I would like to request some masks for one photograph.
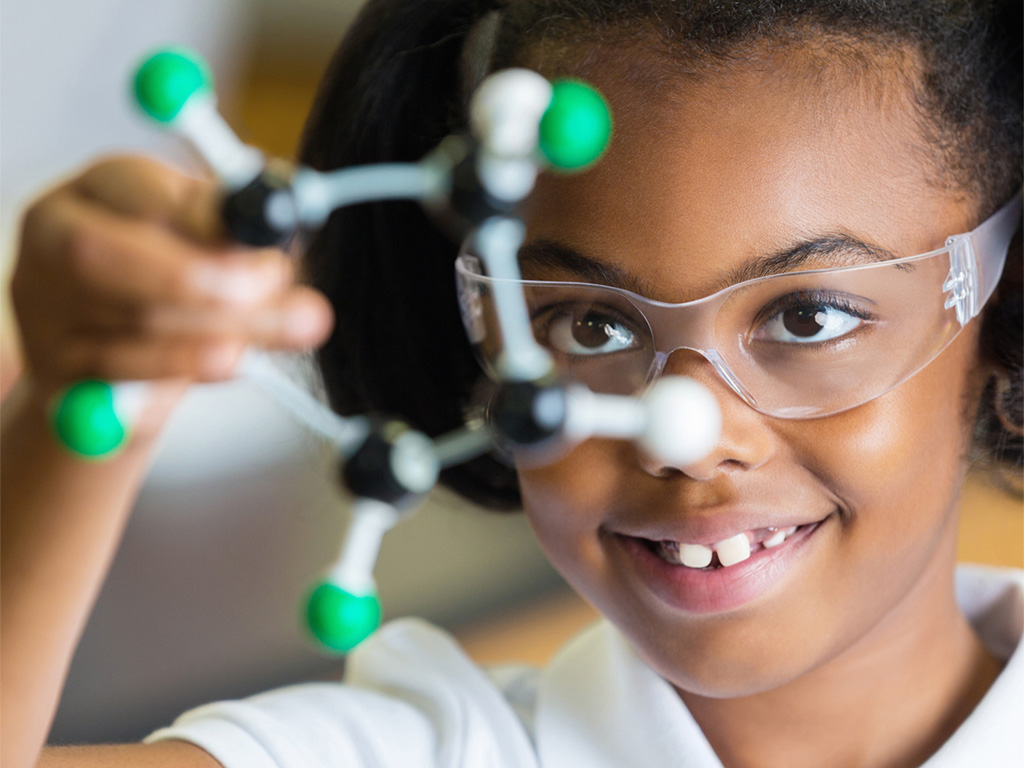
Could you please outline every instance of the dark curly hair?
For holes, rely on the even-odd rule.
[[[843,54],[843,67],[869,67],[873,56],[909,50],[917,63],[907,76],[921,122],[944,177],[939,181],[975,199],[980,223],[1022,185],[1022,11],[1020,0],[587,0],[369,0],[328,68],[304,134],[301,161],[321,170],[372,162],[418,160],[450,132],[465,125],[466,92],[485,70],[527,62],[531,51],[596,51],[636,44],[685,73],[742,62],[752,49],[819,41]],[[335,303],[338,327],[318,355],[331,405],[342,413],[373,411],[398,412],[428,434],[437,435],[461,425],[481,375],[461,327],[451,268],[456,249],[413,203],[387,202],[339,210],[313,239],[307,257],[308,278]],[[1004,275],[983,319],[983,349],[1000,372],[986,387],[978,415],[973,460],[1004,469],[1008,478],[1020,479],[1022,463],[1022,258],[1018,233]],[[515,508],[520,501],[514,470],[487,455],[444,472],[443,482],[469,499],[497,509]]]

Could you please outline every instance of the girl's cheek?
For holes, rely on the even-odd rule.
[[[590,440],[578,446],[559,461],[542,467],[520,468],[518,472],[525,513],[541,547],[556,568],[571,582],[573,571],[600,569],[604,559],[596,532],[606,517],[610,499],[622,497],[620,487],[625,475],[623,471],[631,446],[600,440]]]
[[[980,386],[976,358],[976,329],[968,329],[938,358],[918,374],[880,398],[845,413],[823,419],[792,424],[783,434],[795,459],[804,465],[842,502],[849,517],[844,521],[851,536],[858,527],[870,527],[877,532],[905,536],[930,529],[936,532],[948,522],[962,478]],[[897,546],[895,539],[882,548]]]

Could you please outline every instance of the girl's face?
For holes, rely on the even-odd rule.
[[[848,412],[808,421],[767,417],[747,407],[697,354],[682,349],[671,356],[665,372],[693,377],[711,389],[722,408],[723,430],[714,452],[693,466],[654,462],[628,443],[591,439],[554,464],[518,470],[525,510],[544,551],[573,587],[620,628],[650,665],[680,689],[705,696],[730,697],[772,689],[838,660],[859,658],[881,641],[942,612],[951,600],[958,493],[981,376],[975,321],[931,364],[898,388]],[[617,129],[610,150],[597,166],[578,176],[543,176],[528,211],[529,242],[551,241],[654,287],[653,299],[680,303],[710,294],[722,278],[748,260],[821,236],[843,233],[906,257],[942,246],[947,235],[970,230],[976,223],[970,201],[941,186],[902,85],[887,81],[880,65],[872,82],[823,71],[820,60],[791,51],[761,66],[656,88],[640,85],[634,76],[589,76],[611,103]],[[739,563],[735,581],[693,570],[682,588],[666,582],[646,539],[711,542],[749,529],[820,522],[782,545],[766,568]],[[526,277],[586,280],[569,267]]]

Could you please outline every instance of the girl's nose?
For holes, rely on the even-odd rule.
[[[768,418],[751,408],[722,378],[711,363],[699,353],[691,350],[678,350],[669,357],[661,374],[687,376],[706,386],[715,397],[721,410],[722,426],[720,437],[711,452],[699,461],[684,465],[671,464],[638,451],[639,462],[645,471],[657,477],[667,477],[680,472],[696,480],[711,480],[719,472],[756,469],[770,460],[775,451],[775,436],[764,421]]]

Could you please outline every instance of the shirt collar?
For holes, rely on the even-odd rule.
[[[609,621],[602,620],[577,637],[556,656],[542,674],[539,685],[535,725],[536,744],[540,765],[561,768],[620,768],[626,765],[671,765],[683,768],[721,768],[721,764],[689,712],[673,688],[642,661]]]

